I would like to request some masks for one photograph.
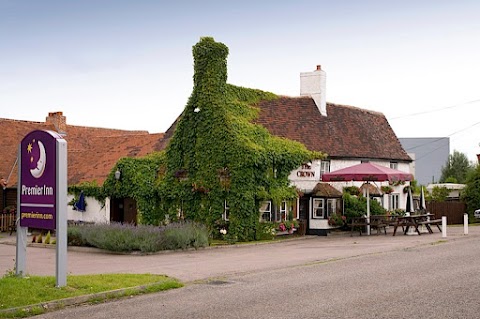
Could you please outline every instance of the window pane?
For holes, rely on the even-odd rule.
[[[262,215],[261,219],[264,221],[271,221],[272,218],[271,213],[271,202],[269,201],[262,201],[260,205],[260,209],[259,209],[262,214]]]
[[[287,220],[287,202],[285,201],[283,201],[280,206],[280,221],[283,220]]]
[[[389,210],[393,210],[391,211],[398,209],[399,205],[399,194],[390,194],[389,197]]]
[[[324,200],[322,199],[314,199],[313,206],[313,217],[316,218],[324,218]]]
[[[266,212],[266,211],[270,212],[270,202],[268,201],[263,201],[262,203],[261,201],[260,207],[260,211],[262,212]]]
[[[330,161],[321,161],[320,173],[320,177],[325,173],[331,172],[330,171]]]
[[[328,199],[327,202],[327,215],[330,216],[335,213],[336,213],[336,199]]]

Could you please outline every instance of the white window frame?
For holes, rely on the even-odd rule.
[[[272,205],[271,201],[261,201],[260,204],[259,210],[261,214],[260,215],[260,221],[268,222],[272,221]],[[266,214],[268,214],[269,218],[267,219],[264,218],[265,213]]]
[[[288,205],[287,201],[282,201],[280,205],[279,212],[280,210],[280,221],[286,221],[288,218],[288,214],[287,209]]]
[[[222,219],[225,221],[229,221],[229,207],[226,200],[224,202],[224,211],[222,215]]]
[[[399,208],[399,197],[400,199],[399,193],[392,193],[390,194],[389,195],[389,210],[392,211],[393,211]]]
[[[333,199],[329,198],[331,199],[327,199],[327,216],[331,216],[331,215],[336,213],[337,211],[337,199]]]
[[[322,198],[313,198],[312,205],[312,219],[324,219],[325,217],[325,200]],[[322,204],[320,205],[316,204],[318,203]]]
[[[323,159],[320,163],[320,178],[321,180],[324,173],[329,173],[330,171],[330,161],[324,161]]]
[[[398,162],[390,162],[390,168],[393,169],[398,170]]]

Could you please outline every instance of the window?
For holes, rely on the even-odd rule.
[[[329,173],[330,171],[330,161],[321,161],[320,168],[320,179],[322,175],[323,176],[324,173]]]
[[[324,199],[314,198],[313,201],[313,205],[312,218],[317,218],[315,219],[324,218]]]
[[[224,211],[222,215],[222,219],[226,221],[229,221],[229,207],[226,201],[224,201]]]
[[[389,210],[392,211],[393,211],[399,208],[399,196],[398,192],[397,194],[391,193],[393,194],[389,194]]]
[[[271,202],[269,201],[264,201],[260,203],[260,205],[261,221],[271,221],[271,212],[272,214],[271,207]]]
[[[398,162],[390,162],[390,167],[391,169],[395,169],[398,170]]]
[[[327,215],[326,217],[330,216],[335,213],[337,212],[336,206],[337,200],[335,199],[327,199]]]
[[[280,205],[280,221],[284,221],[287,220],[288,217],[287,212],[287,203],[286,201],[282,201]]]

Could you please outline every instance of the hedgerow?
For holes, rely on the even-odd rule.
[[[70,226],[68,229],[68,244],[74,246],[89,246],[103,249],[115,252],[128,252],[139,251],[145,253],[149,253],[164,250],[169,250],[193,248],[198,248],[208,246],[208,231],[206,227],[197,223],[189,222],[179,222],[160,227],[149,225],[139,225],[123,224],[117,223]]]

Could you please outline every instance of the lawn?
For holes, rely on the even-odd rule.
[[[85,299],[86,302],[100,302],[108,299],[145,293],[156,292],[184,286],[176,279],[161,275],[143,274],[111,274],[89,275],[67,276],[67,286],[60,288],[55,287],[56,280],[54,276],[26,276],[22,278],[14,276],[13,274],[8,274],[0,279],[0,318],[24,317],[45,312],[47,307],[38,305],[51,301],[80,296],[91,296]],[[7,309],[20,307],[20,309],[13,311],[5,311]],[[101,293],[114,291],[118,290],[114,293]],[[61,303],[56,308],[61,307]]]

